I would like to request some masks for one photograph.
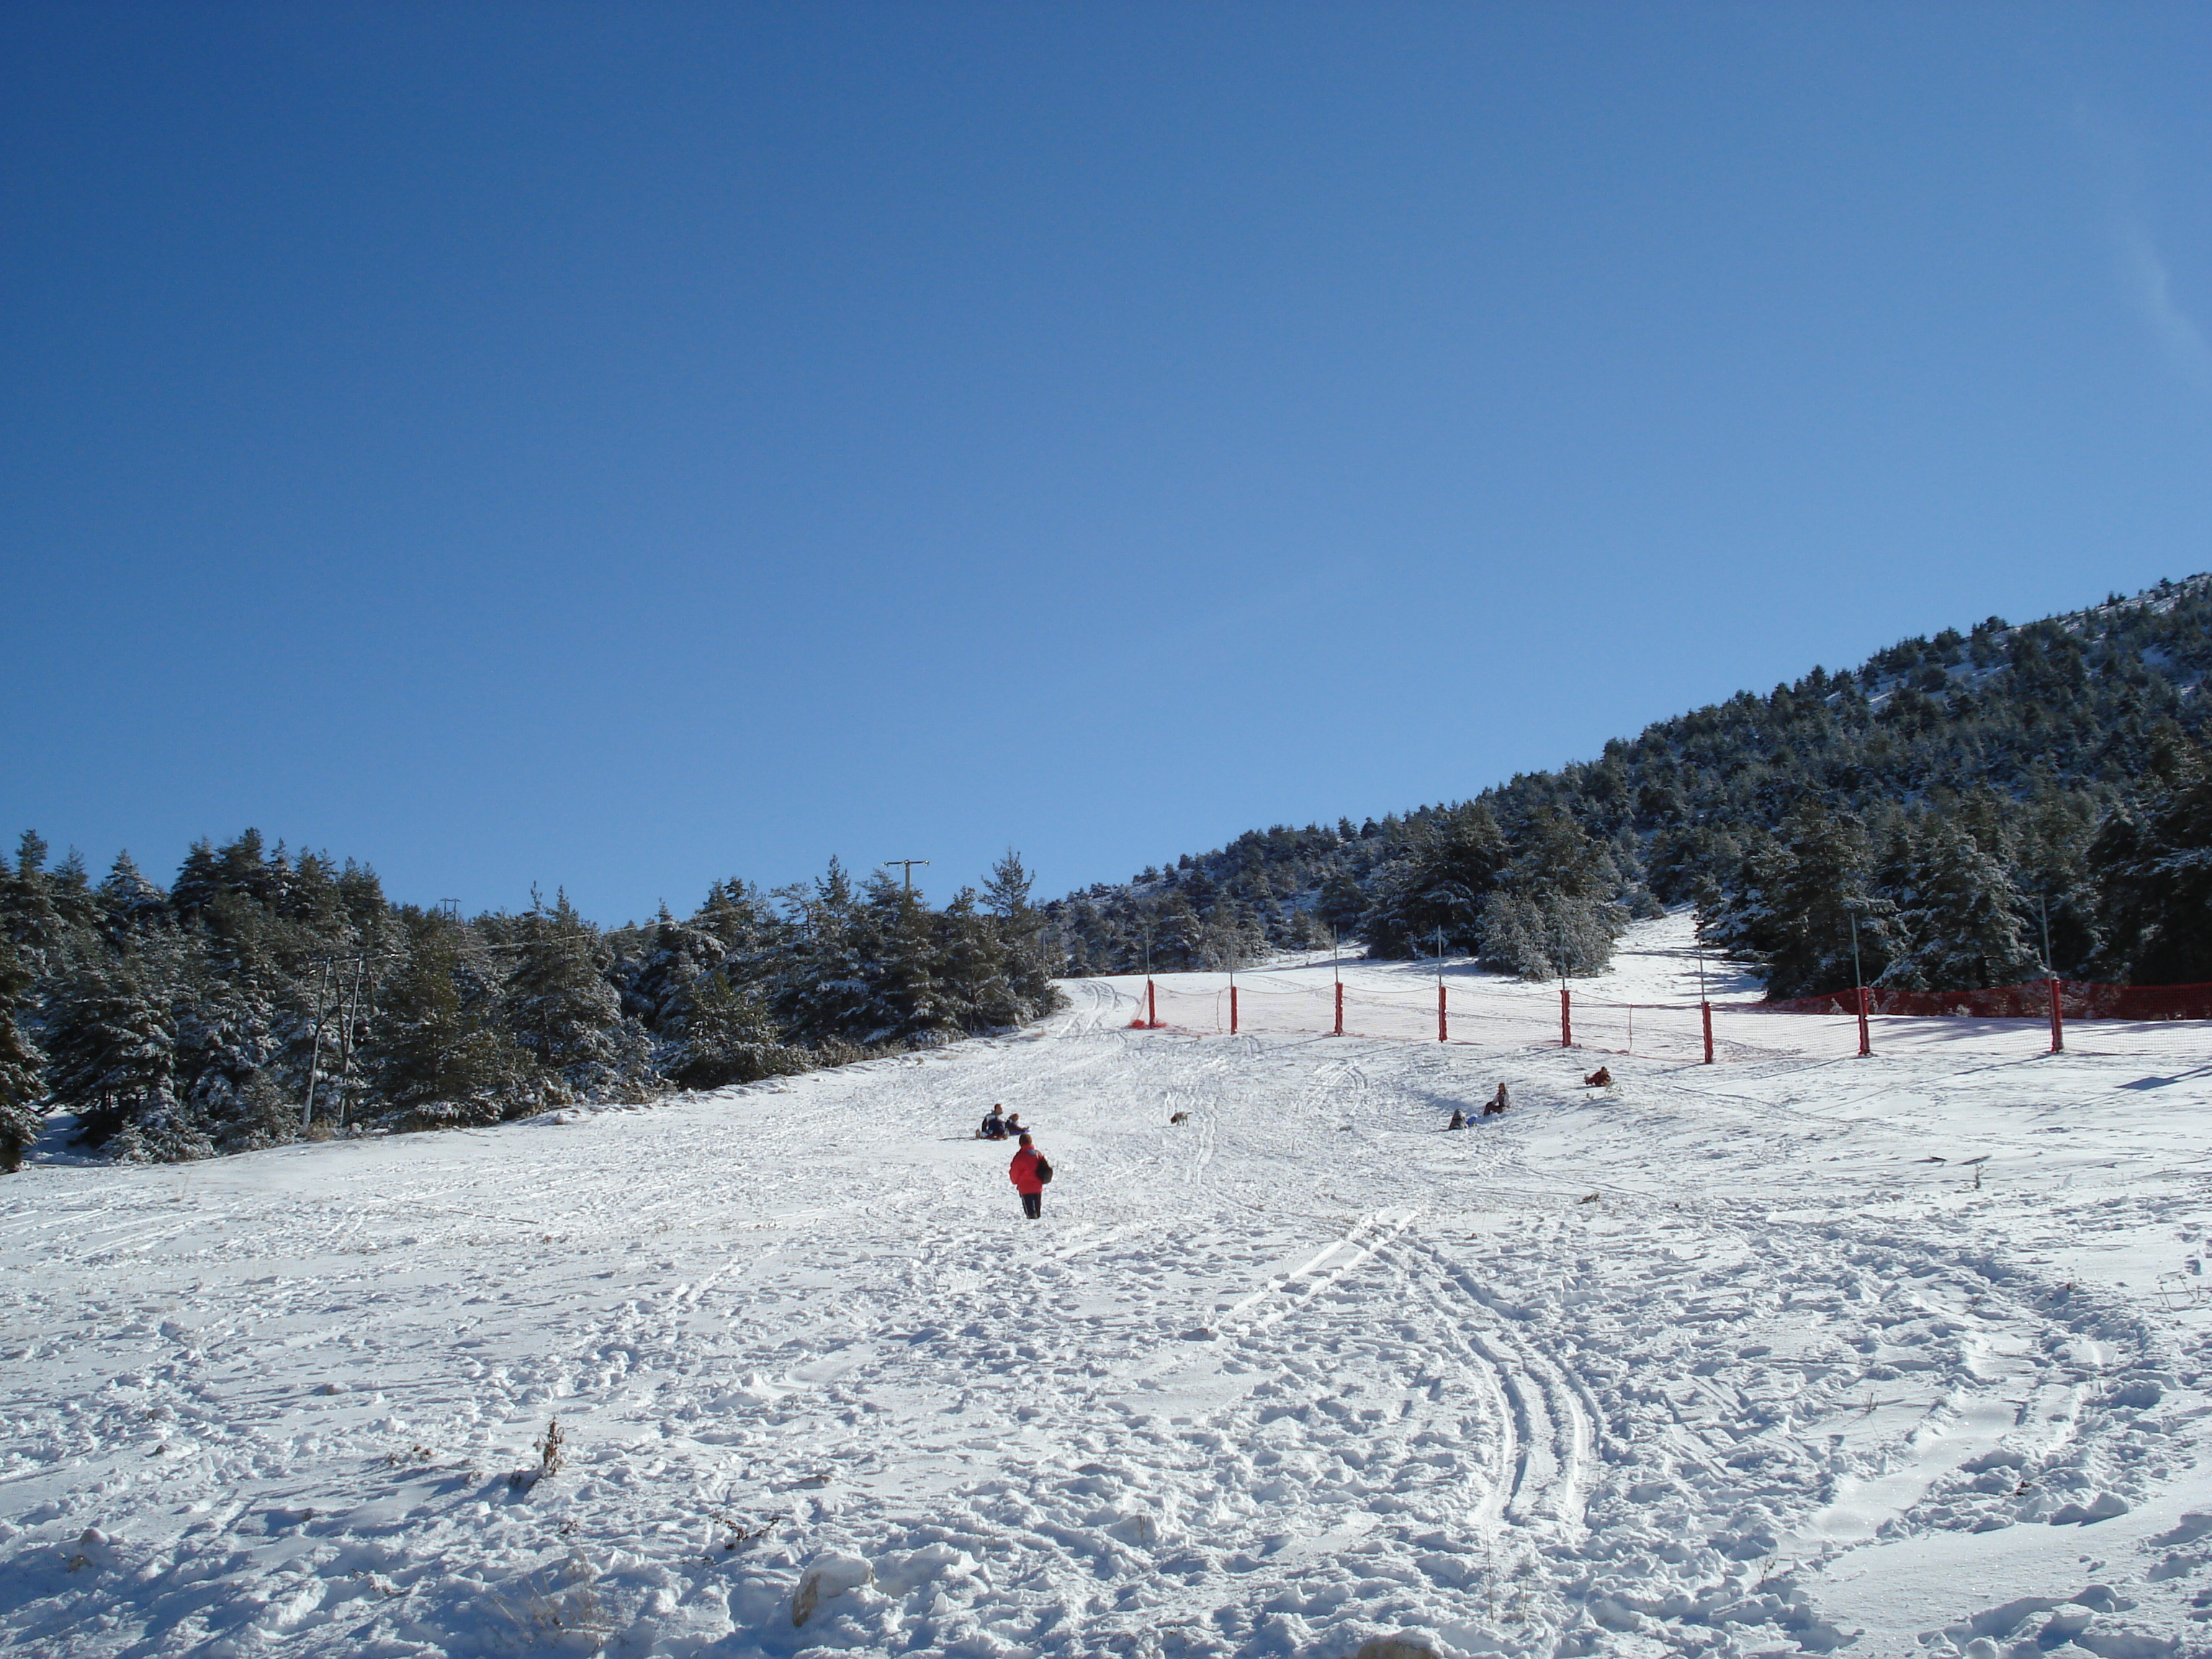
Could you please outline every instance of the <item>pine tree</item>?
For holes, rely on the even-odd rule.
[[[617,963],[617,976],[622,987],[621,995],[623,1010],[650,1030],[659,1034],[667,1027],[679,1000],[696,980],[721,966],[729,950],[720,937],[696,924],[677,921],[663,904],[636,959]]]
[[[1010,955],[994,917],[979,912],[974,890],[962,888],[939,918],[944,937],[941,986],[960,1029],[974,1033],[1018,1025],[1030,1012],[1014,987],[1008,970]]]
[[[2016,984],[2041,975],[2041,964],[2020,915],[2020,896],[2007,870],[1961,828],[1942,823],[1921,837],[1913,850],[1906,886],[1898,897],[1892,927],[1899,949],[1880,975],[1881,984],[1920,990],[1964,990]]]
[[[1480,947],[1484,901],[1507,865],[1512,853],[1489,805],[1478,802],[1449,809],[1415,832],[1407,851],[1376,876],[1373,903],[1358,923],[1372,955],[1405,957],[1441,948],[1447,953],[1468,953]]]
[[[866,1042],[931,1043],[940,1041],[958,1029],[951,1001],[939,981],[938,942],[931,915],[919,897],[879,871],[866,884],[862,907],[863,934],[872,947],[864,959],[863,972],[871,993],[866,1029],[859,1039]]]
[[[1018,1024],[1065,1006],[1065,998],[1053,982],[1057,971],[1043,939],[1047,919],[1031,902],[1032,878],[1015,849],[1010,848],[992,867],[984,886],[983,902],[996,923],[996,933],[1001,947],[1005,977],[1012,995],[1012,1018],[1003,1022],[987,1012],[987,1029],[1000,1023]]]
[[[67,929],[55,900],[45,865],[48,845],[32,830],[23,831],[13,869],[0,863],[0,933],[5,936],[25,967],[41,979],[62,973],[67,956]]]
[[[605,953],[594,929],[578,915],[562,891],[550,912],[540,902],[518,921],[512,964],[499,1000],[498,1021],[545,1073],[580,1096],[594,1097],[632,1085],[640,1047],[624,1030],[619,997],[603,973]]]
[[[275,948],[280,929],[258,904],[242,893],[219,894],[204,914],[198,959],[185,961],[176,1004],[178,1091],[211,1138],[227,1151],[286,1142],[297,1134],[298,1115],[275,1072],[288,1047],[288,1030],[307,1039],[310,1022],[297,1000],[301,986],[287,974]],[[311,1061],[309,1040],[298,1043],[298,1066],[302,1077]]]
[[[807,1057],[778,1040],[772,1023],[760,1002],[718,969],[696,981],[684,991],[668,1021],[674,1042],[665,1061],[668,1076],[681,1087],[702,1090],[751,1082],[805,1070]]]
[[[2100,884],[2106,937],[2099,966],[2113,977],[2141,983],[2169,984],[2212,982],[2212,780],[2193,755],[2168,767],[2171,781],[2152,796],[2140,813],[2118,812],[2099,834],[2087,855]]]
[[[1791,808],[1777,838],[1754,843],[1717,912],[1700,911],[1700,938],[1706,943],[1762,969],[1772,999],[1784,999],[1836,990],[1854,985],[1854,918],[1856,921],[1856,958],[1869,983],[1877,978],[1890,959],[1889,906],[1870,891],[1872,851],[1863,826],[1855,816],[1832,811],[1808,796]]]
[[[110,944],[125,950],[138,937],[167,924],[170,915],[167,896],[142,874],[126,850],[118,854],[108,876],[96,890],[95,899],[101,930]]]
[[[867,977],[866,963],[873,957],[850,882],[839,860],[832,857],[826,875],[811,885],[787,887],[779,894],[787,910],[787,945],[779,954],[767,990],[771,1015],[790,1040],[808,1044],[860,1042],[877,1016],[874,989]]]
[[[1537,981],[1553,976],[1554,968],[1549,945],[1551,930],[1537,902],[1515,891],[1501,890],[1485,895],[1479,919],[1476,945],[1483,967],[1492,971],[1510,974]]]
[[[544,1099],[543,1085],[533,1079],[526,1057],[515,1050],[488,1018],[487,998],[475,991],[483,977],[482,964],[468,959],[471,939],[465,929],[438,916],[416,914],[405,920],[405,959],[383,988],[380,1017],[364,1053],[380,1098],[414,1127],[490,1122],[533,1109]]]
[[[0,1174],[19,1170],[25,1153],[43,1131],[45,1119],[40,1105],[46,1095],[44,1055],[25,1031],[22,1023],[35,981],[33,975],[17,955],[11,941],[0,934]]]
[[[48,1020],[49,1079],[55,1101],[77,1114],[79,1138],[129,1161],[164,1161],[212,1155],[212,1144],[177,1093],[175,1007],[178,977],[173,962],[153,954],[79,963],[58,988]]]

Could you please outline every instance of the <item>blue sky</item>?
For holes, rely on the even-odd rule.
[[[910,856],[939,898],[1012,843],[1055,893],[1271,823],[1382,814],[1585,756],[1655,718],[1992,612],[2020,619],[2212,567],[2211,9],[2188,6],[805,5],[13,6],[0,15],[0,823],[167,876],[191,839],[246,828],[372,861],[396,897],[520,908],[536,883],[606,921],[695,904],[716,877],[781,882]]]

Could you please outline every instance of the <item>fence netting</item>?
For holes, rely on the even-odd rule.
[[[1686,1062],[1705,1060],[1705,1006],[1696,1002],[1618,1002],[1570,988],[1564,1031],[1559,990],[1482,977],[1450,980],[1444,990],[1443,1042],[1462,1045],[1560,1047],[1565,1035],[1579,1051]],[[1869,990],[1869,1035],[1874,1052],[2014,1055],[2049,1051],[2051,1035],[2048,982],[1965,993],[1937,994]],[[1198,1034],[1256,1033],[1329,1034],[1338,1030],[1338,987],[1328,979],[1262,972],[1237,975],[1233,1013],[1231,988],[1214,975],[1161,976],[1133,983],[1139,1025],[1150,1015],[1161,1027]],[[2212,1030],[2195,1022],[2212,1019],[2212,987],[2114,987],[2061,982],[2063,1044],[2068,1052],[2193,1060],[2212,1049]],[[1775,1004],[1732,1000],[1711,1003],[1711,1057],[1717,1064],[1787,1057],[1838,1057],[1860,1052],[1856,990]],[[1438,1042],[1437,986],[1408,977],[1397,985],[1346,981],[1340,992],[1344,1036]]]

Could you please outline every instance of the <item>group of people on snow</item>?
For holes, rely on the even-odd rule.
[[[1506,1083],[1500,1081],[1494,1094],[1480,1109],[1480,1115],[1486,1116],[1502,1115],[1509,1109],[1510,1100]],[[1462,1110],[1455,1107],[1447,1129],[1458,1131],[1467,1127],[1468,1120]]]
[[[1020,1198],[1025,1218],[1041,1219],[1043,1188],[1053,1178],[1052,1164],[1033,1145],[1032,1135],[1021,1126],[1018,1114],[1004,1114],[1000,1104],[994,1103],[976,1133],[976,1139],[990,1140],[1015,1139],[1018,1146],[1009,1164],[1009,1178]],[[1480,1109],[1483,1117],[1505,1114],[1510,1104],[1507,1085],[1500,1080],[1493,1095]],[[1613,1082],[1609,1072],[1601,1066],[1596,1073],[1584,1078],[1584,1086],[1606,1087]],[[1464,1130],[1469,1121],[1463,1110],[1455,1108],[1447,1128],[1450,1130]],[[1188,1115],[1178,1112],[1170,1121],[1180,1123]]]

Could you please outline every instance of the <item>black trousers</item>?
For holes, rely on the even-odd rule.
[[[1029,1218],[1041,1218],[1042,1192],[1020,1194],[1024,1215]]]

